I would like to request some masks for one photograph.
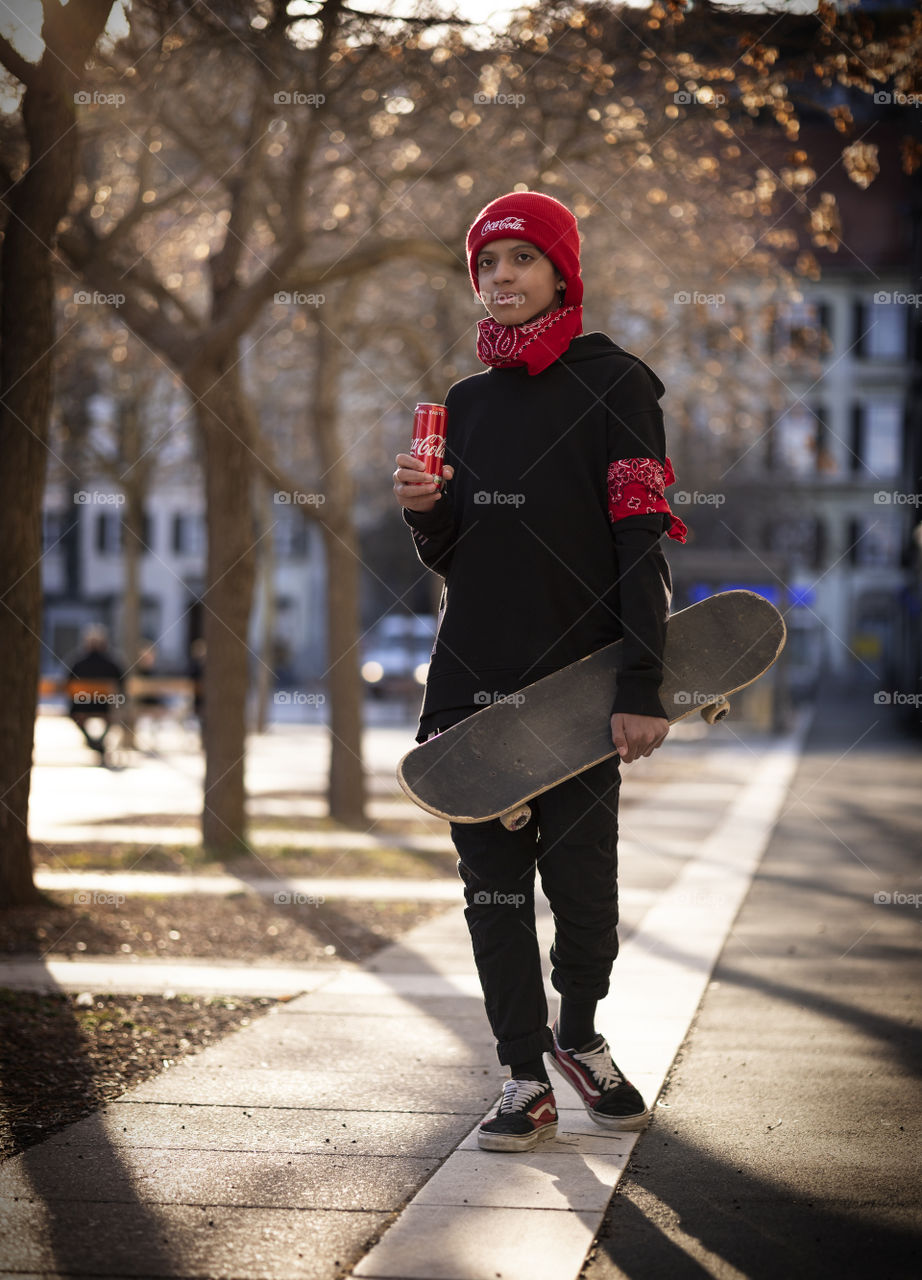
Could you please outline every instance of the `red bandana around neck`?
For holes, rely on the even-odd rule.
[[[503,325],[488,316],[478,322],[477,356],[481,362],[492,367],[509,367],[526,365],[529,375],[537,375],[558,359],[569,346],[572,339],[582,333],[582,305],[569,305],[557,309],[542,317],[521,325]]]

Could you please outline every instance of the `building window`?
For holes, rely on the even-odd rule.
[[[903,523],[900,513],[883,504],[873,515],[859,517],[850,522],[849,559],[853,565],[861,567],[897,567],[901,560]]]
[[[199,514],[175,513],[172,522],[172,550],[176,555],[204,556],[206,548],[206,526],[204,516]]]
[[[782,513],[778,513],[766,523],[764,544],[767,550],[782,556],[792,565],[818,570],[824,567],[826,556],[826,531],[824,522],[820,517],[806,516],[786,516]]]
[[[853,350],[855,355],[862,358],[895,359],[905,359],[907,354],[907,313],[904,304],[865,300],[855,302],[854,319]]]
[[[894,402],[879,401],[870,403],[855,403],[852,413],[852,453],[853,471],[879,479],[896,477],[902,472],[903,430],[903,410],[901,404]]]
[[[96,514],[95,535],[95,546],[98,553],[104,556],[121,554],[122,548],[122,522],[119,514],[106,512]]]
[[[275,507],[277,513],[273,528],[277,558],[281,560],[302,559],[307,555],[307,530],[304,517],[298,512],[290,509]]]
[[[75,522],[75,516],[62,512],[44,511],[42,527],[43,551],[60,550],[67,533],[73,526]]]

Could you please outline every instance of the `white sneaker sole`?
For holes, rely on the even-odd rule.
[[[521,1135],[492,1133],[480,1131],[478,1135],[478,1144],[481,1149],[493,1151],[521,1152],[531,1150],[541,1142],[557,1136],[557,1121],[545,1125],[530,1133]]]
[[[633,1116],[610,1116],[596,1113],[591,1107],[586,1106],[587,1114],[599,1126],[612,1131],[629,1132],[638,1131],[645,1128],[651,1117],[651,1113],[648,1109],[644,1113]]]

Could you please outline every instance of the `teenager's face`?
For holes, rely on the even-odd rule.
[[[556,308],[564,294],[557,288],[563,279],[548,257],[533,244],[512,238],[492,240],[482,248],[477,256],[478,289],[482,300],[491,316],[501,324],[511,325],[527,323]]]

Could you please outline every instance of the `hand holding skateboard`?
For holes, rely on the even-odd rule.
[[[650,757],[655,749],[662,745],[669,731],[669,721],[660,717],[618,713],[611,716],[611,726],[612,742],[623,763],[630,763],[642,757]]]

